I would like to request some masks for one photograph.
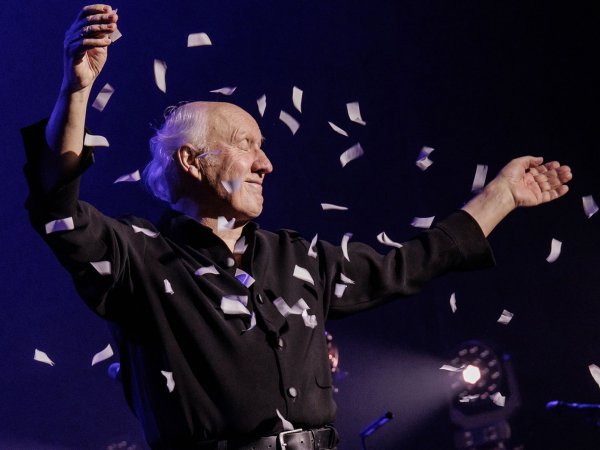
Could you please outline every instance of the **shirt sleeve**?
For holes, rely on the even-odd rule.
[[[435,225],[431,228],[386,254],[381,254],[365,244],[350,242],[347,247],[348,259],[344,256],[341,248],[319,241],[318,248],[321,275],[325,289],[324,299],[325,313],[329,318],[337,318],[376,306],[397,297],[415,294],[430,280],[447,272],[471,270],[495,266],[495,260],[489,244],[477,222],[466,211],[457,211]],[[339,287],[336,295],[336,285],[347,285]]]
[[[108,319],[116,318],[120,314],[121,305],[111,304],[107,301],[116,290],[125,295],[132,290],[127,280],[131,250],[130,242],[131,228],[127,225],[104,215],[88,203],[79,200],[80,175],[93,163],[93,148],[85,147],[74,170],[50,187],[43,180],[58,162],[56,154],[50,150],[45,138],[45,130],[47,119],[21,130],[26,152],[26,162],[24,171],[29,187],[29,195],[26,201],[26,206],[32,226],[39,233],[55,254],[62,265],[70,272],[79,293],[87,304],[99,315]]]

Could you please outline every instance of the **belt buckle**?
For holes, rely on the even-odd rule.
[[[299,429],[284,431],[278,434],[278,441],[281,448],[283,450],[287,447],[287,443],[284,442],[284,439],[285,435],[291,434],[303,431],[300,427]]]

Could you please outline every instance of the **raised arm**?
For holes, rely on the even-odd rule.
[[[539,205],[553,200],[562,196],[567,193],[568,189],[567,183],[572,179],[571,169],[554,161],[543,164],[543,157],[524,156],[510,161],[490,183],[483,190],[462,208],[477,221],[485,235],[488,236],[498,223],[517,207],[526,207]]]

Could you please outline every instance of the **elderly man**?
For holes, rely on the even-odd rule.
[[[513,208],[540,204],[566,194],[571,169],[530,156],[511,161],[486,188],[462,209],[385,256],[358,242],[336,247],[322,241],[309,243],[291,230],[273,233],[258,229],[252,220],[261,214],[263,181],[274,168],[261,148],[262,135],[256,121],[239,107],[224,103],[194,102],[173,109],[151,142],[153,157],[143,175],[154,193],[172,207],[158,226],[137,217],[109,218],[78,198],[79,176],[92,162],[92,149],[83,145],[86,110],[91,88],[106,60],[110,34],[116,29],[117,15],[108,5],[85,6],[65,36],[65,77],[51,119],[23,130],[28,159],[26,173],[31,190],[27,205],[33,225],[70,273],[83,300],[99,315],[110,323],[119,347],[123,387],[129,404],[142,424],[149,444],[155,449],[335,449],[338,439],[331,425],[336,414],[324,330],[324,320],[351,314],[418,291],[425,282],[447,271],[473,269],[493,265],[493,257],[485,237]]]

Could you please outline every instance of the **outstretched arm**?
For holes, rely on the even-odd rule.
[[[539,205],[553,200],[562,196],[567,193],[568,189],[567,183],[572,179],[571,169],[554,161],[543,164],[543,157],[524,156],[510,161],[490,183],[485,187],[483,191],[466,204],[462,209],[469,213],[479,224],[486,237],[488,236],[498,223],[513,210],[518,207],[526,207]]]

